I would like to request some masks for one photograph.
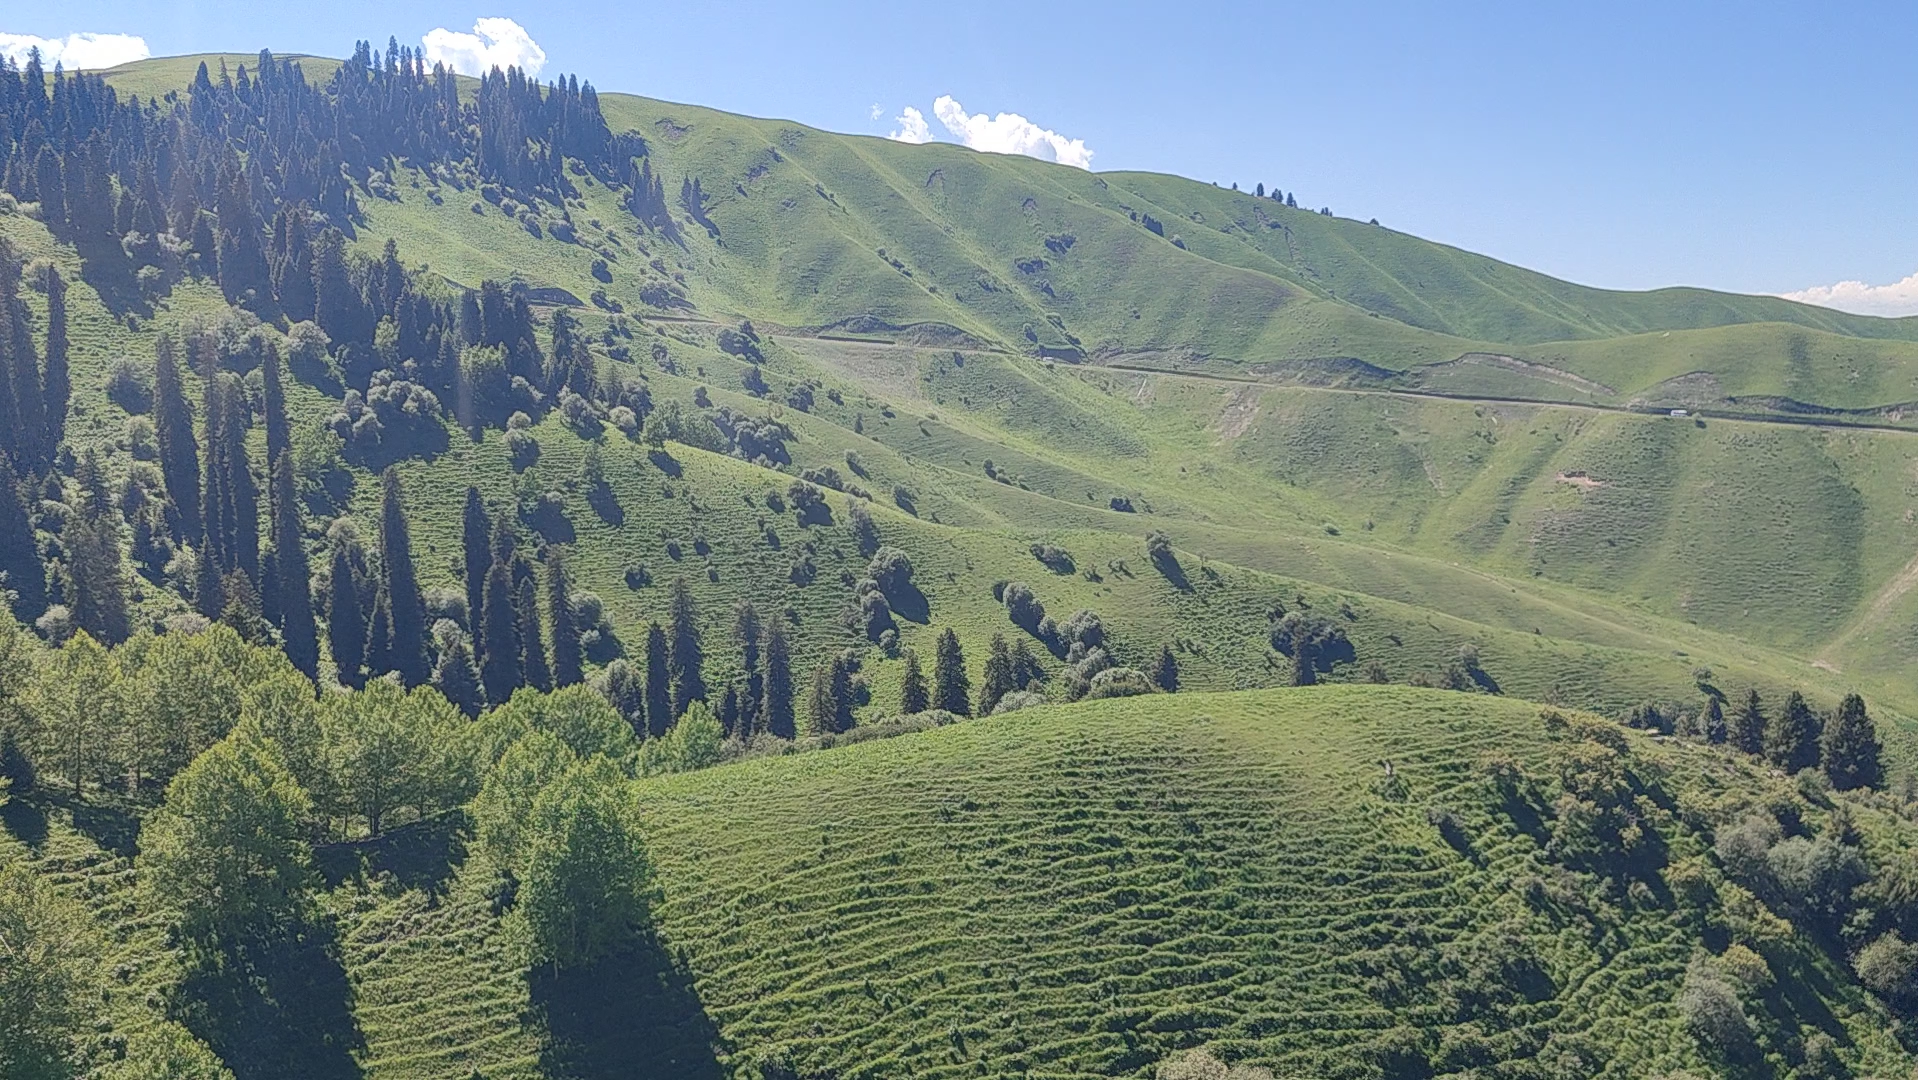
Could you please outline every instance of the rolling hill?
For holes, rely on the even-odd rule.
[[[712,692],[750,686],[733,622],[742,602],[787,629],[798,679],[850,663],[866,732],[892,733],[911,656],[931,663],[950,630],[977,688],[996,634],[1032,647],[1049,704],[830,750],[734,740],[723,766],[633,781],[655,879],[652,935],[586,968],[529,967],[501,916],[515,902],[457,809],[318,846],[324,928],[242,978],[200,980],[130,861],[159,792],[35,792],[0,809],[0,866],[26,864],[93,913],[114,975],[90,1047],[107,1058],[164,1015],[185,1024],[239,1075],[392,1078],[1147,1076],[1166,1055],[1197,1045],[1295,1077],[1903,1076],[1910,987],[1861,983],[1859,950],[1918,924],[1904,909],[1918,715],[1918,324],[1696,289],[1593,290],[1388,229],[1166,175],[1087,172],[1028,159],[846,135],[622,94],[595,98],[612,137],[668,194],[647,207],[634,170],[523,138],[544,180],[516,187],[475,156],[420,145],[365,161],[350,139],[323,183],[351,265],[393,314],[410,301],[445,321],[439,350],[375,329],[322,347],[274,299],[172,249],[132,285],[48,222],[45,202],[0,196],[0,238],[31,268],[22,298],[32,339],[51,352],[47,266],[64,276],[71,383],[64,442],[25,503],[59,595],[73,598],[69,538],[91,452],[115,494],[152,480],[153,375],[161,338],[204,342],[241,391],[241,459],[264,488],[271,407],[256,353],[270,343],[291,359],[285,392],[302,543],[324,601],[339,537],[382,532],[382,471],[394,469],[424,601],[465,633],[463,496],[470,484],[520,549],[564,551],[575,604],[592,611],[591,674],[643,652],[685,582]],[[1887,790],[1847,793],[1669,730],[1751,691],[1825,712],[1860,692],[1886,743]],[[591,378],[514,388],[513,408],[477,412],[480,295],[524,302],[536,361],[571,324]],[[239,102],[256,56],[158,58],[105,73],[163,129],[213,126],[195,94]],[[1144,670],[1169,649],[1180,692],[1072,703],[1069,641],[1007,607],[1028,591],[1056,624],[1093,622],[1116,663]],[[196,603],[193,557],[127,574],[134,631],[172,632]],[[441,400],[361,427],[373,394],[451,357]],[[888,596],[891,639],[864,622],[880,545],[910,560],[910,586]],[[1696,999],[1733,995],[1751,1040],[1699,1037]],[[480,146],[479,83],[457,80],[446,107]],[[368,64],[299,57],[316,88]],[[1302,626],[1328,642],[1317,668],[1288,636]],[[306,180],[260,169],[245,182],[278,192]],[[686,422],[658,439],[633,407]],[[202,161],[210,187],[250,174]],[[1733,832],[1770,844],[1741,863]]]

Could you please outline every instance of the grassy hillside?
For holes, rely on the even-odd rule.
[[[864,745],[747,762],[647,782],[640,793],[656,883],[656,936],[598,966],[525,970],[489,899],[493,873],[445,819],[406,828],[377,843],[323,849],[329,930],[281,967],[260,971],[256,1020],[281,1024],[234,1066],[243,1080],[258,1075],[368,1078],[676,1076],[1143,1076],[1170,1051],[1197,1045],[1295,1077],[1793,1075],[1796,1064],[1829,1048],[1853,1076],[1900,1076],[1911,1067],[1884,1006],[1860,988],[1812,923],[1791,930],[1789,893],[1762,904],[1736,885],[1713,843],[1761,807],[1811,837],[1832,830],[1837,806],[1878,868],[1911,842],[1910,804],[1890,797],[1807,794],[1728,751],[1542,718],[1535,705],[1375,686],[1179,695],[1036,709]],[[116,942],[115,1032],[149,1022],[156,1002],[196,1000],[219,985],[179,985],[181,968],[140,904],[124,865],[93,847],[102,823],[54,808],[40,824],[17,803],[0,835],[0,863],[29,858],[87,904]],[[1721,1051],[1693,1037],[1678,1001],[1688,969],[1734,971],[1755,1036],[1748,1048]],[[1624,856],[1585,855],[1563,793],[1575,791],[1625,808],[1643,831]],[[239,1035],[234,1018],[188,1010],[217,1046]],[[1861,905],[1860,927],[1887,914]]]

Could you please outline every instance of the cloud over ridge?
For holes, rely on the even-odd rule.
[[[546,64],[547,55],[522,26],[508,17],[483,17],[476,20],[472,33],[457,32],[441,27],[428,32],[422,39],[426,64],[443,63],[455,73],[476,77],[482,76],[496,66],[502,69],[517,66],[529,76],[536,76]]]
[[[63,38],[49,39],[28,35],[0,33],[0,54],[18,64],[25,64],[32,49],[39,48],[43,66],[50,71],[57,63],[68,71],[105,69],[148,58],[152,54],[144,38],[135,35],[76,32]]]
[[[1884,285],[1871,285],[1855,279],[1781,294],[1782,298],[1858,314],[1889,317],[1918,315],[1918,272],[1897,282]]]
[[[979,151],[1023,155],[1089,170],[1094,153],[1082,139],[1074,139],[1042,127],[1017,113],[1002,112],[994,116],[967,113],[963,106],[951,95],[943,95],[934,102],[933,113],[952,137],[961,144]],[[896,141],[924,144],[934,138],[924,113],[908,105],[894,121],[900,126],[887,136]]]

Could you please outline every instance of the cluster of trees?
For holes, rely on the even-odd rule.
[[[1768,712],[1758,691],[1753,687],[1738,706],[1728,714],[1718,693],[1709,694],[1703,707],[1693,714],[1663,710],[1650,703],[1635,708],[1625,719],[1629,726],[1697,737],[1759,757],[1789,774],[1812,769],[1821,770],[1836,790],[1878,787],[1883,781],[1882,746],[1863,699],[1856,692],[1845,696],[1834,713],[1824,717],[1810,707],[1801,692],[1791,691],[1781,709]]]

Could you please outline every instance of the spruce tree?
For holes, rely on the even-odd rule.
[[[901,687],[901,713],[912,714],[926,711],[930,704],[930,692],[916,651],[906,650],[905,664]]]
[[[47,460],[51,460],[59,444],[63,440],[71,390],[65,281],[57,268],[49,263],[45,265],[42,283],[47,299],[47,327],[43,383],[46,436],[44,451]]]
[[[89,448],[78,470],[82,491],[79,505],[69,517],[64,530],[72,589],[69,602],[75,625],[102,643],[116,644],[126,639],[130,632],[119,517],[106,496],[104,475],[96,449]]]
[[[673,717],[678,717],[693,700],[706,700],[707,690],[703,676],[703,653],[696,606],[686,579],[682,576],[675,579],[669,607],[670,660],[672,680]]]
[[[1793,691],[1789,696],[1785,707],[1764,730],[1764,753],[1770,762],[1789,773],[1816,766],[1819,754],[1820,723],[1799,692]]]
[[[463,575],[466,595],[468,628],[472,635],[474,650],[484,653],[483,612],[487,579],[492,565],[491,537],[492,523],[476,486],[469,486],[466,491],[462,528]]]
[[[655,621],[648,625],[645,650],[646,670],[645,689],[648,736],[654,738],[662,737],[671,728],[676,717],[672,707],[670,649],[666,631]]]
[[[1822,739],[1823,768],[1835,789],[1844,790],[1876,787],[1882,779],[1881,746],[1873,722],[1867,713],[1865,703],[1857,693],[1845,695],[1835,716],[1826,727]]]
[[[561,550],[549,547],[545,565],[545,591],[552,628],[553,678],[555,687],[567,687],[584,681],[583,658],[581,638],[570,595],[570,585]]]
[[[1717,696],[1708,696],[1697,723],[1697,734],[1702,735],[1709,743],[1718,744],[1726,743],[1728,736],[1728,726],[1722,706]]]
[[[1176,692],[1180,685],[1177,659],[1170,645],[1163,643],[1151,674],[1152,683],[1163,691],[1169,693]]]
[[[1002,634],[995,632],[990,639],[988,659],[983,670],[977,705],[977,715],[983,716],[990,715],[1000,700],[1015,689],[1011,653],[1007,642]]]
[[[832,691],[832,662],[826,662],[815,667],[810,680],[806,709],[808,721],[807,733],[815,737],[831,733],[835,730],[833,717],[835,706]]]
[[[271,640],[270,629],[261,612],[260,599],[245,571],[235,570],[226,575],[222,589],[224,600],[219,621],[232,628],[244,641],[254,645],[268,645]]]
[[[391,624],[390,663],[407,687],[420,685],[428,680],[424,601],[418,583],[401,496],[400,480],[396,469],[389,467],[382,476],[381,537],[381,570]]]
[[[761,714],[764,691],[764,675],[760,668],[762,621],[756,608],[749,599],[736,604],[733,631],[734,640],[741,650],[743,675],[740,689],[738,737],[749,740],[764,724]]]
[[[773,736],[788,740],[795,738],[796,729],[790,647],[785,632],[782,618],[777,616],[764,620],[762,652],[765,667],[763,709],[764,729]]]
[[[283,382],[282,361],[277,345],[269,340],[263,342],[261,364],[267,459],[269,463],[290,450],[290,423],[287,415]]]
[[[0,587],[12,593],[13,617],[29,625],[47,608],[47,574],[33,537],[33,518],[28,515],[26,501],[21,497],[20,484],[5,456],[0,454]]]
[[[311,570],[300,524],[300,508],[293,483],[291,452],[282,452],[275,461],[273,469],[274,513],[272,547],[275,571],[273,576],[279,591],[278,610],[283,647],[291,663],[310,679],[318,681],[318,645],[310,592]]]
[[[478,624],[483,629],[480,635],[481,679],[487,701],[496,704],[504,703],[521,683],[520,652],[517,614],[510,568],[505,561],[494,561],[487,574]]]
[[[170,503],[169,523],[176,539],[198,547],[202,541],[202,520],[200,514],[200,468],[192,416],[182,385],[173,339],[162,333],[156,341],[154,413],[160,466]]]
[[[941,634],[936,645],[934,680],[934,707],[962,716],[971,716],[969,697],[970,681],[965,669],[963,653],[956,634],[949,626]]]
[[[355,567],[351,541],[342,537],[334,541],[327,598],[328,620],[328,640],[339,683],[349,687],[362,686],[361,670],[363,666],[367,629],[360,599],[361,583]]]
[[[391,607],[386,585],[383,579],[377,582],[371,614],[367,624],[367,635],[364,650],[364,663],[368,679],[377,679],[394,671],[392,655]]]
[[[441,652],[437,662],[433,678],[434,687],[470,719],[478,716],[485,704],[485,696],[466,635],[462,632],[456,634]]]
[[[534,584],[530,576],[520,580],[516,593],[516,606],[519,618],[518,626],[521,649],[521,671],[524,684],[542,692],[550,692],[553,688],[552,674],[548,661]]]
[[[1758,691],[1754,688],[1749,691],[1745,703],[1731,716],[1728,731],[1728,743],[1746,754],[1758,755],[1764,751],[1765,733],[1767,725]]]
[[[1022,636],[1014,642],[1011,653],[1014,689],[1026,691],[1044,680],[1044,673],[1026,638]]]

